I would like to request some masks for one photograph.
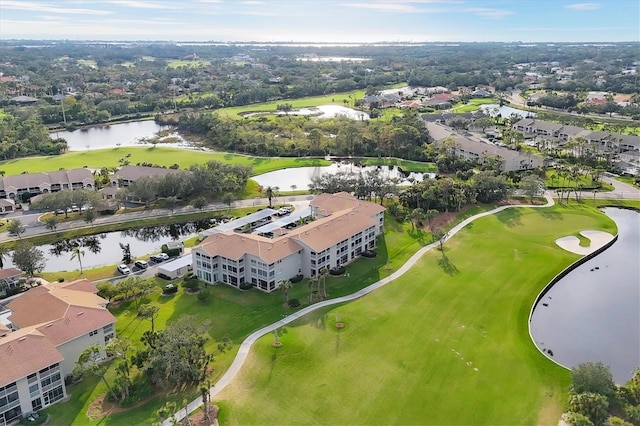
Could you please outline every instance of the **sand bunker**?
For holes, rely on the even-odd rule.
[[[568,236],[559,238],[555,241],[557,245],[565,250],[581,255],[587,255],[597,250],[613,240],[614,236],[606,232],[594,230],[585,230],[580,232],[581,235],[590,240],[590,245],[585,247],[580,245],[580,239],[574,236]]]

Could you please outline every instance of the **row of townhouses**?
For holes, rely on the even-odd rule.
[[[620,134],[604,131],[594,131],[577,126],[567,125],[529,118],[525,118],[512,125],[513,130],[520,132],[527,138],[545,142],[555,148],[563,148],[570,139],[582,138],[588,146],[596,152],[603,153],[615,154],[618,165],[627,173],[638,174],[640,170],[640,136]]]
[[[499,159],[502,171],[520,171],[534,169],[542,166],[543,160],[539,156],[502,147],[496,145],[459,134],[449,127],[433,122],[427,122],[426,125],[431,139],[433,143],[440,144],[448,140],[454,141],[452,149],[457,157],[476,161],[482,163],[489,158]]]
[[[18,199],[24,192],[33,195],[43,194],[65,190],[85,189],[90,190],[94,188],[94,177],[90,169],[83,168],[51,172],[31,173],[0,177],[0,199]],[[143,176],[164,176],[168,174],[177,172],[177,170],[157,167],[131,166],[124,166],[112,175],[111,186],[115,188],[128,186]]]
[[[103,348],[101,356],[105,356],[104,347],[109,340],[115,336],[115,318],[106,308],[107,301],[97,295],[96,285],[87,280],[79,280],[68,283],[50,283],[33,288],[7,303],[6,308],[0,305],[0,425],[10,424],[32,412],[39,410],[66,398],[67,394],[64,378],[72,373],[79,355],[89,346],[97,344]]]
[[[281,227],[270,231],[271,237],[253,233],[242,233],[228,227],[215,230],[192,250],[194,274],[207,283],[223,283],[236,287],[247,282],[267,293],[277,289],[282,281],[298,276],[313,277],[323,268],[332,269],[349,263],[366,251],[376,248],[376,237],[383,232],[385,208],[377,204],[360,200],[345,192],[333,194],[321,194],[310,203],[309,218],[312,222],[293,228]]]

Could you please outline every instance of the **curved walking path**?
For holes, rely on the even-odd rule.
[[[425,253],[438,246],[440,242],[435,242],[423,247],[411,256],[400,268],[390,275],[352,294],[332,299],[322,301],[306,307],[252,333],[242,342],[235,358],[230,367],[210,389],[210,396],[211,400],[223,390],[236,377],[248,356],[252,345],[261,337],[302,317],[309,313],[322,308],[355,300],[397,279],[409,270]],[[539,208],[551,207],[556,203],[548,191],[544,195],[548,203],[542,205],[508,205],[499,207],[492,210],[475,215],[464,220],[449,231],[446,237],[446,241],[460,231],[470,223],[480,218],[498,213],[509,208],[520,208],[524,207]],[[174,418],[180,421],[185,418],[187,414],[202,406],[202,398],[198,397],[187,405],[186,411],[184,407],[175,414]],[[163,422],[163,426],[170,426],[172,423],[169,418]]]

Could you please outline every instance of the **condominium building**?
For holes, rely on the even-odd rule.
[[[223,283],[236,287],[248,282],[262,291],[269,292],[276,290],[280,282],[297,276],[314,277],[322,268],[331,269],[345,265],[359,257],[361,253],[376,248],[376,238],[383,232],[385,208],[377,204],[360,200],[345,192],[334,194],[322,194],[311,202],[307,219],[312,221],[301,226],[274,228],[271,237],[253,233],[242,233],[226,225],[225,231],[214,233],[192,250],[194,271],[201,280],[210,283]]]
[[[94,284],[86,279],[68,283],[52,283],[33,288],[10,302],[7,306],[8,310],[0,313],[0,424],[8,424],[29,413],[46,407],[65,398],[67,394],[63,378],[71,374],[79,356],[87,347],[97,344],[102,348],[101,356],[105,357],[104,347],[109,340],[115,336],[115,318],[106,308],[107,301],[97,295],[97,290]]]

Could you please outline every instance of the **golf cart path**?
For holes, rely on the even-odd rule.
[[[306,315],[321,308],[355,300],[391,282],[405,274],[425,253],[438,246],[440,242],[435,242],[423,247],[411,256],[398,270],[386,277],[352,294],[332,299],[325,300],[306,307],[252,333],[241,343],[237,355],[229,368],[215,384],[210,388],[210,399],[213,400],[236,376],[246,360],[252,346],[257,339]],[[509,208],[520,208],[524,207],[539,208],[550,207],[554,205],[554,201],[548,190],[544,195],[547,201],[545,205],[505,205],[486,212],[480,213],[464,220],[450,230],[446,237],[446,241],[470,223],[480,218],[498,213]],[[198,397],[187,405],[186,410],[183,408],[173,415],[178,422],[185,418],[187,414],[202,406],[202,398]],[[163,422],[163,426],[170,426],[172,422],[168,419]]]

